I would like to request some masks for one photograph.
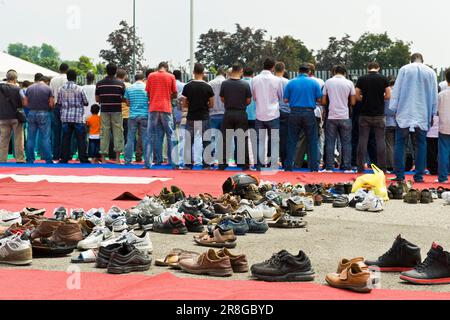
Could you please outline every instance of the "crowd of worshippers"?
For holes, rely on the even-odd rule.
[[[310,63],[302,63],[295,78],[289,79],[284,63],[268,58],[258,71],[235,62],[229,69],[217,69],[214,80],[206,82],[206,70],[202,64],[196,62],[191,79],[184,84],[181,70],[170,71],[168,63],[162,62],[156,69],[135,73],[131,82],[126,72],[113,64],[106,65],[106,77],[97,82],[93,73],[86,74],[86,85],[77,85],[78,74],[63,63],[60,67],[60,75],[51,79],[41,74],[36,74],[34,83],[19,81],[17,72],[10,69],[0,87],[0,162],[34,163],[37,157],[47,164],[75,162],[88,163],[114,163],[127,165],[141,163],[148,169],[163,164],[174,169],[193,169],[195,164],[209,170],[224,170],[231,165],[247,170],[279,170],[292,171],[299,168],[330,173],[338,170],[347,173],[362,173],[373,163],[386,172],[393,172],[400,181],[405,179],[405,172],[415,171],[415,182],[422,182],[425,174],[438,175],[438,182],[447,183],[450,149],[450,69],[445,72],[446,81],[439,83],[437,73],[425,64],[421,53],[412,54],[410,63],[401,68],[396,77],[385,77],[378,62],[368,62],[367,73],[352,82],[344,65],[333,66],[331,78],[325,81],[315,76],[315,66]],[[237,132],[245,134],[238,138]]]

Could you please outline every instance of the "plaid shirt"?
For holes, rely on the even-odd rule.
[[[83,92],[82,88],[77,85],[73,82],[67,82],[60,90],[58,94],[58,102],[61,106],[61,122],[74,123],[84,123],[84,106],[88,104],[88,100],[85,93]]]

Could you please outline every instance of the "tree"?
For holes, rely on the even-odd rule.
[[[349,66],[354,69],[361,69],[366,68],[368,62],[375,61],[379,62],[383,68],[399,68],[408,63],[409,58],[411,54],[410,49],[411,43],[404,42],[399,40],[394,41],[389,37],[387,33],[374,34],[366,32],[355,43],[351,51],[351,58],[352,64]]]
[[[44,43],[40,46],[28,46],[22,43],[13,43],[8,46],[7,52],[12,55],[22,59],[41,66],[49,69],[54,71],[58,71],[59,67],[61,61],[59,52],[52,46],[48,44]]]
[[[134,28],[125,21],[121,21],[118,29],[109,34],[107,41],[110,45],[112,49],[107,49],[101,50],[99,56],[108,63],[113,63],[131,74],[133,67],[133,46]],[[136,36],[136,59],[137,69],[142,69],[142,65],[144,50],[144,44],[140,37]]]
[[[341,64],[348,66],[351,64],[351,57],[352,49],[355,43],[349,38],[351,37],[347,34],[340,39],[333,37],[329,37],[329,43],[326,49],[319,50],[316,56],[317,64],[317,69],[327,71],[331,70],[334,65]]]
[[[267,30],[259,29],[254,30],[248,27],[242,28],[240,24],[236,24],[236,32],[230,35],[230,43],[229,54],[233,64],[233,62],[239,62],[244,65],[257,69],[261,69],[263,58],[264,60],[263,51],[266,46],[265,35]]]
[[[66,61],[70,68],[76,71],[78,75],[83,76],[85,76],[88,72],[92,72],[95,74],[99,74],[97,67],[88,56],[82,56],[76,61]]]
[[[307,62],[315,63],[315,59],[312,51],[307,48],[301,40],[296,39],[291,36],[276,37],[273,41],[268,41],[266,47],[264,51],[264,56],[271,57],[275,58],[276,60],[284,62],[288,71],[298,71],[299,67],[302,63]]]
[[[198,51],[194,54],[197,61],[204,64],[206,68],[210,69],[213,68],[217,69],[220,68],[226,68],[230,66],[234,62],[228,51],[231,46],[231,34],[224,31],[221,31],[210,29],[207,33],[201,34],[198,43]]]

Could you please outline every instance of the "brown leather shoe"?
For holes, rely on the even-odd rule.
[[[50,240],[57,244],[63,244],[69,247],[76,246],[79,241],[83,240],[81,229],[79,224],[71,222],[67,222],[62,225],[54,232]]]
[[[239,255],[235,255],[231,253],[228,249],[224,248],[220,250],[217,252],[218,257],[229,257],[233,271],[233,272],[238,273],[245,273],[249,271],[249,268],[247,259],[245,255],[243,254]]]
[[[82,218],[76,223],[78,223],[81,229],[83,237],[84,238],[88,237],[92,232],[95,226],[96,225],[92,222],[84,218]]]
[[[364,262],[365,259],[362,257],[358,257],[350,260],[346,259],[342,259],[339,263],[337,271],[338,275],[339,274],[343,271],[348,268],[353,264],[359,264],[361,268],[361,269],[366,270],[368,269],[368,265],[367,267]]]
[[[230,260],[228,256],[223,257],[219,257],[212,248],[205,253],[201,255],[196,259],[184,259],[179,262],[179,267],[184,271],[193,274],[203,275],[220,276],[224,277],[233,275],[233,271]]]
[[[371,275],[370,271],[362,269],[359,264],[353,262],[350,267],[344,270],[340,274],[334,273],[328,274],[326,277],[326,282],[331,286],[336,288],[352,290],[353,291],[363,293],[368,293],[372,291],[372,284]]]
[[[63,224],[63,222],[54,220],[42,220],[33,232],[32,232],[31,236],[31,240],[33,240],[41,238],[50,238],[56,230],[57,229]]]

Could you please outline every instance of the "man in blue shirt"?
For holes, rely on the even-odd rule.
[[[297,78],[290,81],[287,85],[284,92],[284,99],[286,103],[289,103],[291,110],[288,123],[288,148],[286,158],[286,162],[284,166],[285,171],[292,171],[297,143],[298,143],[301,130],[304,130],[309,146],[309,167],[312,172],[319,172],[318,129],[314,111],[317,103],[321,101],[322,93],[319,83],[308,76],[309,68],[309,64],[302,64],[299,69],[300,74]]]
[[[134,150],[137,131],[139,127],[139,136],[142,137],[143,149],[146,150],[148,146],[148,141],[147,130],[149,111],[149,102],[147,93],[145,89],[144,77],[145,77],[143,73],[137,73],[135,77],[135,84],[125,90],[125,98],[130,108],[130,112],[128,122],[128,130],[127,143],[125,149],[125,165],[130,164],[132,161]],[[150,167],[152,159],[148,159],[148,153],[144,152],[145,167]]]
[[[396,176],[395,181],[405,181],[405,162],[404,151],[406,142],[410,131],[415,135],[417,144],[415,162],[416,172],[414,178],[415,182],[423,182],[423,175],[425,174],[427,150],[427,146],[426,135],[432,125],[433,118],[437,113],[438,90],[437,77],[435,72],[423,63],[424,61],[422,54],[416,53],[411,56],[411,63],[401,68],[398,75],[393,92],[389,108],[396,113],[396,120],[397,124],[394,160],[394,169]]]

